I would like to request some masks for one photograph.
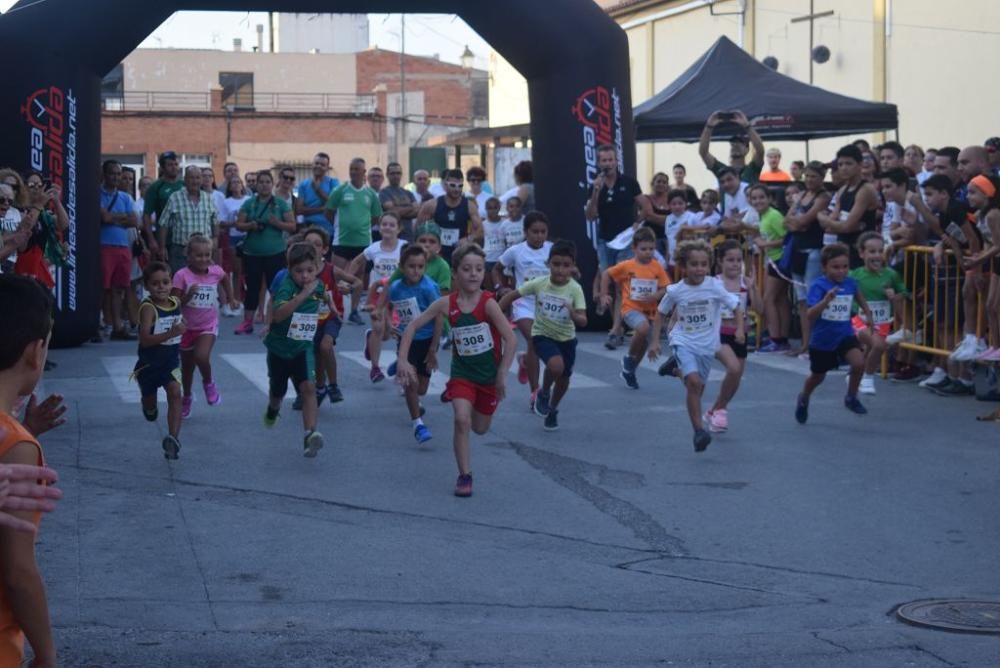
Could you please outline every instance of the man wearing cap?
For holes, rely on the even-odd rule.
[[[201,168],[191,165],[185,169],[183,187],[171,195],[159,218],[159,238],[161,247],[165,249],[172,272],[177,272],[187,265],[186,251],[188,240],[197,233],[211,239],[217,238],[218,214],[211,195],[201,190]]]
[[[737,110],[730,112],[717,111],[710,115],[702,132],[699,142],[699,153],[706,167],[718,178],[719,174],[726,166],[710,153],[710,144],[714,129],[722,122],[733,124],[739,127],[740,133],[730,138],[730,159],[729,166],[738,174],[740,181],[752,184],[758,182],[765,154],[763,142],[743,112]],[[747,154],[752,144],[753,154],[751,160],[747,163]]]
[[[184,183],[179,177],[179,165],[177,155],[172,151],[166,151],[159,156],[159,178],[150,185],[146,192],[144,199],[143,222],[143,233],[150,252],[157,258],[166,259],[166,250],[160,247],[157,242],[158,234],[157,223],[172,194],[184,188]]]
[[[1000,177],[1000,137],[992,137],[985,141],[984,146],[987,152],[990,167],[993,175]]]

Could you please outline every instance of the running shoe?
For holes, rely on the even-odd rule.
[[[658,369],[658,374],[661,376],[675,376],[680,363],[675,356],[671,355]]]
[[[190,417],[192,412],[193,396],[194,395],[182,396],[182,408],[181,415],[182,419],[186,419]]]
[[[985,350],[979,355],[976,357],[976,361],[982,362],[983,361],[991,361],[1000,351],[1000,349],[991,347]]]
[[[265,412],[263,420],[266,427],[270,428],[274,426],[280,416],[279,410],[273,410],[268,407]]]
[[[876,391],[874,376],[866,373],[862,378],[859,387],[860,394],[875,395]]]
[[[373,330],[369,328],[364,331],[364,357],[367,362],[371,360],[369,345],[369,338]]]
[[[936,367],[930,376],[919,383],[918,386],[922,388],[931,389],[938,387],[942,387],[949,381],[946,371],[940,367]]]
[[[162,448],[164,452],[164,457],[169,460],[177,460],[179,457],[179,451],[181,446],[177,438],[171,435],[167,435],[162,442]]]
[[[458,477],[454,491],[454,495],[458,497],[470,497],[472,494],[472,484],[473,480],[471,474],[463,474]]]
[[[534,412],[535,408],[536,401],[539,390],[536,390],[530,393],[529,400],[529,412]]]
[[[358,311],[354,310],[349,315],[347,319],[348,322],[355,325],[361,326],[365,324],[363,320]]]
[[[809,405],[808,400],[801,395],[798,395],[795,414],[796,421],[800,424],[805,424],[808,419],[808,409]]]
[[[624,336],[616,335],[612,333],[609,333],[608,337],[604,344],[605,348],[612,351],[623,345],[624,345]]]
[[[706,429],[699,429],[694,432],[693,440],[694,450],[699,453],[705,451],[713,439]]]
[[[234,331],[234,335],[248,335],[253,333],[254,329],[252,320],[245,320],[239,325],[238,325]]]
[[[624,379],[628,387],[635,390],[639,390],[639,385],[637,381],[637,377],[635,372],[637,367],[636,363],[629,354],[622,358],[621,364],[622,370],[619,375]]]
[[[726,409],[719,409],[714,411],[709,409],[703,417],[703,421],[706,423],[708,431],[714,433],[722,433],[728,430],[728,417]]]
[[[220,404],[222,399],[215,382],[203,384],[203,387],[207,402],[209,406],[216,406]]]
[[[935,395],[948,397],[957,396],[969,396],[975,394],[975,390],[973,385],[964,383],[959,380],[955,380],[949,378],[947,384],[939,387],[935,387],[931,388]]]
[[[888,345],[897,345],[904,342],[908,342],[913,340],[913,334],[909,329],[902,328],[890,333],[885,340]]]
[[[395,359],[388,367],[386,373],[390,377],[394,377],[397,372],[397,362]]]
[[[428,442],[433,437],[427,425],[421,424],[414,427],[414,437],[418,444],[422,444]]]
[[[328,391],[327,386],[320,385],[316,387],[317,407],[321,405],[323,401],[328,395]]]
[[[545,418],[550,412],[550,393],[539,391],[536,397],[533,408],[535,413],[539,416]]]
[[[517,358],[518,366],[517,379],[520,384],[527,384],[529,380],[528,371],[526,364],[526,353],[518,353]]]
[[[558,420],[558,410],[550,410],[546,416],[544,421],[543,428],[546,431],[555,431],[559,429]]]
[[[220,309],[220,314],[224,317],[233,317],[235,314],[228,304],[224,304]]]
[[[327,394],[329,403],[333,404],[338,403],[344,400],[344,396],[338,385],[332,384],[327,386]]]
[[[909,382],[920,378],[922,374],[920,372],[918,368],[912,365],[902,365],[896,372],[890,375],[890,380],[894,382]]]
[[[790,345],[787,343],[778,343],[772,340],[757,350],[758,353],[772,353],[785,352],[790,350]]]
[[[306,435],[304,439],[304,456],[308,458],[314,458],[323,446],[323,436],[317,430],[310,430]]]
[[[855,396],[846,395],[844,399],[844,404],[846,408],[856,414],[862,415],[867,414],[867,410]]]
[[[303,398],[299,393],[296,397],[292,405],[293,410],[298,411],[303,410]]]
[[[991,355],[985,355],[980,357],[980,361],[992,362],[995,361],[1000,361],[1000,347],[996,347]]]
[[[379,367],[372,367],[370,374],[370,379],[372,383],[377,383],[382,381],[386,378]]]
[[[154,407],[152,410],[148,411],[144,408],[143,408],[142,412],[145,419],[150,422],[155,422],[158,418],[158,407]]]
[[[986,349],[984,345],[974,338],[966,337],[954,350],[949,356],[952,361],[961,362],[973,361]]]

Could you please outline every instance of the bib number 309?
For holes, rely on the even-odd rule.
[[[297,341],[311,341],[314,339],[318,325],[318,314],[312,313],[294,313],[288,329],[288,338]]]

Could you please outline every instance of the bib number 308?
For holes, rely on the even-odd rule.
[[[465,357],[478,355],[493,350],[494,346],[493,339],[489,327],[486,323],[480,323],[476,325],[455,328],[453,332],[455,348],[458,355]]]

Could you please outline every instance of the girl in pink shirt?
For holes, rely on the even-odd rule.
[[[173,294],[181,300],[183,317],[186,327],[180,344],[182,381],[182,418],[190,417],[193,402],[192,387],[195,365],[200,372],[207,402],[211,407],[221,403],[221,396],[213,380],[210,357],[218,332],[219,304],[219,289],[223,292],[224,304],[230,301],[223,268],[213,263],[212,256],[213,245],[211,240],[201,235],[193,235],[188,242],[187,251],[188,266],[175,273],[173,280]]]

